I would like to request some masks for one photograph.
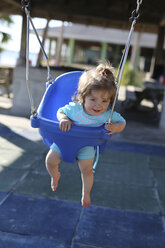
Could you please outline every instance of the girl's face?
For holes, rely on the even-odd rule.
[[[100,114],[105,112],[108,108],[110,103],[110,96],[108,92],[104,90],[93,90],[90,95],[89,95],[85,97],[84,106],[83,104],[85,112],[90,115],[96,116]]]

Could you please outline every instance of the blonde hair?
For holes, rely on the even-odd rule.
[[[105,61],[106,62],[102,62],[94,69],[93,69],[83,72],[79,80],[77,92],[77,94],[73,96],[73,101],[77,102],[81,104],[84,104],[85,98],[88,94],[89,96],[93,90],[104,90],[108,92],[110,96],[110,106],[113,102],[115,97],[116,91],[116,87],[114,74],[114,69],[109,62]]]

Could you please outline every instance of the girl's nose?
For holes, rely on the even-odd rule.
[[[99,101],[97,101],[96,104],[97,107],[101,106],[101,102]]]

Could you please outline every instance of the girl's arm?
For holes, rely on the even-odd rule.
[[[104,128],[110,132],[108,133],[106,134],[108,135],[121,132],[122,131],[123,131],[126,125],[126,123],[124,122],[119,122],[117,123],[109,123],[105,124]]]
[[[59,122],[59,126],[62,131],[65,132],[70,130],[72,122],[71,121],[62,111],[58,110],[57,113],[57,118]]]

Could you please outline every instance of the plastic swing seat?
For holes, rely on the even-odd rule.
[[[72,125],[70,131],[66,132],[62,132],[59,127],[59,123],[56,116],[57,110],[72,101],[71,99],[75,92],[76,92],[79,79],[82,73],[81,71],[75,71],[63,74],[56,79],[53,83],[48,85],[45,93],[38,108],[37,117],[31,116],[31,126],[34,128],[39,128],[39,132],[42,137],[44,143],[49,147],[55,142],[58,146],[61,152],[61,156],[63,161],[68,162],[74,162],[76,159],[76,155],[79,149],[86,146],[90,146],[99,147],[99,154],[103,151],[107,141],[109,139],[109,135],[106,135],[106,131],[103,126],[99,127],[87,127]]]

